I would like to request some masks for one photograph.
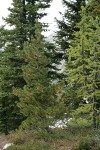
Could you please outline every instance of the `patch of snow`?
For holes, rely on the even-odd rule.
[[[57,120],[53,123],[55,124],[53,125],[48,126],[53,129],[56,128],[62,128],[67,127],[68,124],[72,118],[66,118],[63,120]]]
[[[89,103],[88,98],[85,98],[84,96],[83,100],[85,100],[87,104]]]
[[[3,150],[4,150],[13,145],[13,143],[7,143],[3,148]]]
[[[54,125],[48,127],[53,128],[62,128],[68,126],[66,125],[68,121],[68,119],[63,119],[65,120],[57,120]]]

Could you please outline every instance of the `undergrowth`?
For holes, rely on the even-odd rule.
[[[67,128],[63,129],[54,129],[49,133],[46,131],[40,132],[40,133],[37,131],[25,131],[16,133],[16,136],[14,133],[15,138],[12,138],[12,142],[15,144],[7,149],[8,150],[61,150],[61,147],[63,147],[67,148],[67,146],[70,146],[70,149],[75,150],[100,150],[100,143],[99,145],[100,137],[99,130],[95,131],[90,129],[80,129],[82,130],[71,128]]]

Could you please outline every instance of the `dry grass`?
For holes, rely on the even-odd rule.
[[[73,147],[77,142],[77,140],[73,139],[65,139],[61,140],[58,140],[54,143],[53,144],[55,145],[55,149],[58,150],[71,150]]]
[[[71,150],[76,146],[74,145],[78,145],[79,142],[82,137],[87,137],[85,136],[90,135],[91,132],[88,130],[83,130],[83,132],[80,132],[80,130],[68,130],[64,129],[66,130],[56,130],[52,133],[54,134],[45,134],[45,136],[44,135],[44,134],[40,136],[38,132],[33,132],[29,131],[14,133],[16,132],[9,134],[11,135],[6,136],[6,139],[12,143],[14,143],[18,148],[18,150],[32,150],[30,149],[35,150],[40,150],[41,146],[42,148],[42,150]],[[15,150],[15,149],[17,150],[16,148],[12,148],[11,150]],[[45,138],[43,137],[47,137]],[[20,146],[20,149],[19,148]]]

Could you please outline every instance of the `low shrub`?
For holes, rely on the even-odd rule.
[[[37,144],[33,143],[34,144],[30,143],[26,145],[20,146],[12,146],[6,149],[9,150],[56,150],[54,146],[46,143],[41,143],[43,142],[39,143],[35,143]]]
[[[93,137],[88,136],[86,137],[81,138],[81,139],[77,145],[72,149],[74,150],[100,150],[100,144],[99,143],[100,139],[96,138],[95,136]]]

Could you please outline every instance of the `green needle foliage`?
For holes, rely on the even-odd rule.
[[[90,104],[92,108],[92,119],[91,117],[93,127],[96,128],[98,127],[99,109],[100,93],[99,92],[99,84],[98,84],[100,72],[100,63],[99,59],[100,53],[100,25],[99,23],[100,21],[98,17],[95,17],[95,18],[91,15],[87,13],[86,8],[82,7],[81,17],[83,17],[78,25],[78,28],[81,29],[77,32],[75,32],[75,36],[74,40],[72,40],[71,44],[72,44],[69,51],[68,63],[67,68],[68,76],[68,80],[69,86],[74,86],[75,84],[77,88],[76,89],[78,99],[80,99],[80,104],[84,104],[85,105],[84,107]],[[80,109],[78,108],[76,111],[77,111]],[[81,116],[80,116],[81,118],[83,117]]]
[[[60,19],[62,20],[57,20],[58,30],[56,34],[57,34],[56,41],[59,47],[60,47],[60,51],[62,52],[62,58],[60,59],[65,60],[65,64],[67,63],[68,59],[68,55],[69,49],[71,42],[71,40],[73,40],[75,35],[73,33],[77,31],[79,31],[79,27],[75,25],[81,20],[81,16],[79,11],[81,10],[81,6],[86,6],[86,2],[88,2],[85,0],[62,0],[62,5],[63,3],[64,9],[65,9],[63,14],[61,13],[62,18]],[[63,75],[64,73],[64,77],[63,79],[65,80],[64,87],[65,87],[64,89],[65,91],[62,96],[62,99],[64,99],[66,106],[67,108],[68,106],[68,109],[69,113],[71,109],[74,109],[78,107],[79,103],[79,99],[77,98],[77,101],[74,100],[77,96],[76,85],[75,85],[72,87],[68,85],[67,79],[68,75],[66,70],[66,73],[64,69]],[[67,102],[66,100],[67,98]]]
[[[81,10],[81,6],[85,6],[86,4],[86,0],[62,0],[62,4],[63,4],[65,10],[63,15],[61,12],[62,19],[61,20],[57,20],[58,29],[60,29],[57,32],[57,42],[63,52],[66,53],[66,48],[68,51],[70,44],[70,39],[71,41],[74,37],[73,33],[75,32],[73,31],[78,31],[78,27],[77,29],[76,24],[80,21],[81,17],[79,11]]]
[[[21,128],[24,129],[35,129],[39,130],[44,129],[50,124],[50,120],[52,120],[52,116],[54,108],[56,101],[56,96],[55,94],[53,85],[51,83],[50,79],[48,78],[48,74],[49,70],[48,65],[50,61],[45,55],[45,43],[43,39],[43,36],[41,35],[42,29],[41,23],[37,22],[35,26],[35,36],[33,37],[32,38],[30,43],[26,42],[24,45],[23,54],[23,58],[27,64],[28,65],[23,65],[22,69],[23,71],[23,76],[26,82],[26,85],[22,88],[24,89],[15,89],[15,94],[19,96],[20,100],[19,104],[18,102],[18,107],[19,107],[21,112],[26,118],[22,123]]]
[[[3,49],[4,50],[0,56],[0,105],[1,109],[0,110],[0,131],[6,133],[4,134],[8,134],[9,131],[14,130],[19,126],[21,122],[24,118],[23,115],[20,114],[19,109],[17,106],[19,99],[13,92],[13,87],[16,88],[22,88],[26,83],[26,82],[23,77],[22,66],[23,65],[27,63],[22,59],[23,47],[25,41],[26,41],[30,42],[31,38],[31,36],[34,36],[35,32],[35,23],[38,17],[40,19],[45,15],[47,14],[42,11],[39,10],[47,8],[50,6],[49,4],[51,0],[42,1],[34,0],[13,0],[12,5],[12,7],[8,9],[10,13],[7,18],[4,18],[5,22],[5,24],[9,25],[11,28],[6,30],[5,26],[0,28],[0,32],[1,38],[0,45]]]

